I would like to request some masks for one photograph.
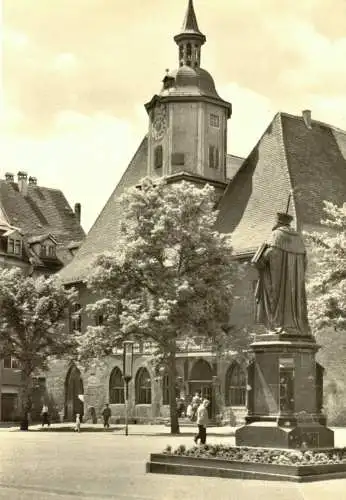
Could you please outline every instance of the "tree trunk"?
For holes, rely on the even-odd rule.
[[[176,393],[176,345],[174,340],[171,345],[168,361],[169,392],[170,416],[171,434],[180,434],[179,426],[177,410]]]
[[[21,411],[21,415],[20,430],[27,431],[29,426],[29,415],[31,408],[31,385],[32,383],[31,376],[27,374],[25,370],[22,370],[22,375],[20,395]]]

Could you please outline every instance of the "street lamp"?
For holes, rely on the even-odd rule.
[[[128,436],[128,384],[132,378],[133,368],[133,357],[134,341],[123,341],[123,377],[125,384],[125,435]]]

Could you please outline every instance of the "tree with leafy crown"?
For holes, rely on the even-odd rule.
[[[309,319],[313,330],[318,331],[329,326],[341,332],[346,329],[346,203],[339,207],[329,202],[324,202],[327,218],[321,221],[328,231],[306,233],[307,240],[311,249],[311,261],[314,268],[307,286],[309,301]]]
[[[66,330],[66,318],[68,309],[75,295],[72,289],[68,290],[54,277],[45,278],[41,277],[36,278],[25,276],[21,270],[17,268],[3,269],[0,274],[0,358],[12,356],[17,360],[22,380],[20,392],[21,416],[21,430],[28,430],[28,415],[31,406],[32,386],[32,377],[36,372],[46,370],[52,356],[61,357],[73,352],[76,346],[75,337]]]
[[[166,368],[169,377],[171,433],[179,433],[176,403],[176,355],[179,349],[179,340],[198,335],[212,338],[214,346],[223,346],[225,339],[229,341],[234,332],[229,326],[229,318],[233,299],[232,290],[239,266],[233,257],[230,237],[219,233],[214,229],[217,216],[214,190],[209,184],[200,189],[187,182],[168,184],[163,180],[154,181],[145,178],[139,186],[127,190],[122,197],[122,216],[119,240],[114,243],[114,252],[99,255],[95,261],[87,284],[98,299],[86,309],[94,315],[103,315],[103,325],[94,327],[90,326],[80,340],[79,353],[81,361],[111,355],[124,339],[151,340],[157,347],[157,362]]]

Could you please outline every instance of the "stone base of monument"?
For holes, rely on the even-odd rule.
[[[332,479],[346,478],[346,463],[332,463],[308,465],[294,465],[236,461],[214,458],[200,458],[167,454],[150,454],[150,460],[146,465],[146,472],[153,473],[204,476],[226,478],[252,479],[278,481],[303,482],[309,482]]]
[[[274,448],[303,449],[330,448],[334,448],[334,432],[323,425],[316,423],[310,424],[308,423],[298,424],[294,426],[280,426],[275,422],[254,422],[243,426],[236,430],[235,436],[236,438],[236,446],[245,446]]]

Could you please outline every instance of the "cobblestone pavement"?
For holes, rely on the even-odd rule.
[[[170,500],[211,500],[321,500],[335,499],[346,500],[346,479],[335,480],[303,484],[212,478],[188,476],[145,474],[145,464],[151,452],[161,452],[166,445],[192,444],[191,433],[193,429],[182,429],[189,434],[173,437],[163,434],[169,431],[162,426],[130,426],[130,435],[126,437],[121,429],[111,432],[84,432],[79,433],[65,432],[12,432],[4,430],[0,436],[0,500],[70,500],[89,499]],[[209,443],[220,442],[234,444],[234,438],[229,435],[229,429],[223,429],[228,435],[212,435],[214,429],[210,430]],[[346,429],[339,429],[336,435],[336,446],[346,446]],[[219,428],[215,432],[223,432]]]

